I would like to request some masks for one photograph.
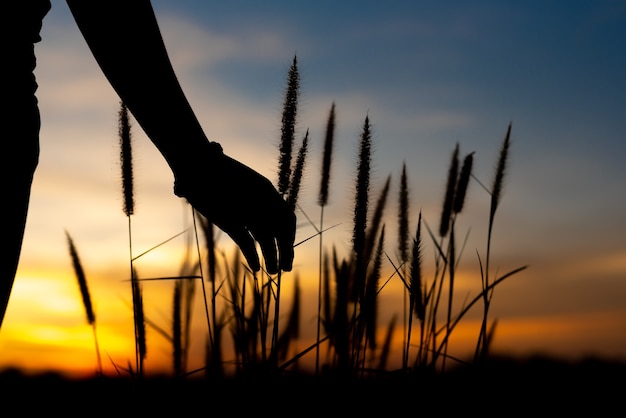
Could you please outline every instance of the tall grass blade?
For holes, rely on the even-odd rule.
[[[387,331],[380,354],[379,358],[378,369],[380,372],[384,372],[386,370],[389,357],[391,352],[391,348],[395,326],[397,318],[395,314],[391,319],[387,329]]]
[[[349,328],[348,319],[350,278],[350,267],[345,260],[339,261],[336,248],[337,247],[333,247],[333,259],[335,282],[335,307],[332,326],[332,343],[335,348],[336,360],[336,367],[339,374],[343,375],[350,372],[349,341]]]
[[[182,331],[182,289],[183,281],[181,280],[177,280],[174,285],[172,323],[172,345],[173,355],[172,353],[174,376],[177,378],[181,377],[183,373],[183,354]]]
[[[292,297],[292,305],[285,328],[278,339],[279,358],[281,361],[286,358],[292,345],[296,343],[300,335],[301,297],[301,290],[300,279],[298,275],[296,275],[294,285],[294,291]],[[293,363],[297,366],[297,362]]]
[[[374,258],[372,267],[367,280],[365,296],[365,301],[363,304],[362,317],[364,321],[365,335],[367,343],[370,349],[375,350],[377,345],[376,337],[377,325],[379,284],[382,266],[382,257],[384,249],[385,227],[383,223]]]
[[[144,314],[142,288],[137,276],[136,270],[133,269],[131,281],[134,321],[136,353],[136,368],[139,378],[143,377],[143,364],[147,354],[145,318]]]

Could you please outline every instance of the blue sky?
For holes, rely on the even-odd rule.
[[[288,68],[296,55],[303,83],[298,134],[309,129],[312,139],[301,204],[312,217],[317,217],[316,198],[324,129],[331,102],[337,105],[337,135],[327,224],[341,223],[333,233],[341,249],[349,246],[352,188],[359,133],[366,115],[373,124],[373,192],[377,191],[389,174],[394,182],[388,215],[393,230],[396,186],[403,162],[408,166],[413,224],[421,208],[432,227],[437,225],[450,155],[457,141],[462,155],[475,151],[475,176],[488,185],[508,123],[512,122],[512,150],[503,200],[496,222],[495,255],[503,271],[528,264],[529,270],[503,287],[496,313],[512,324],[525,318],[545,318],[545,324],[569,324],[559,337],[503,344],[505,350],[521,344],[527,349],[579,354],[589,352],[626,357],[626,195],[623,190],[626,174],[626,5],[621,1],[504,1],[270,2],[235,1],[223,2],[154,0],[154,7],[176,72],[209,138],[221,142],[227,152],[275,181],[281,103]],[[54,268],[58,277],[69,273],[63,230],[71,230],[96,271],[111,272],[114,259],[124,265],[127,225],[122,213],[117,160],[116,115],[118,102],[85,45],[64,2],[56,0],[44,23],[37,70],[42,117],[42,159],[35,183],[17,288],[36,276],[36,268]],[[181,201],[172,195],[172,174],[147,139],[136,130],[137,217],[135,221],[137,246],[146,248],[181,230]],[[483,251],[489,196],[473,182],[461,227],[472,232],[465,256],[468,269],[476,269],[475,251]],[[10,305],[5,328],[22,324],[17,301]],[[303,216],[299,216],[299,239],[313,233]],[[306,270],[307,249],[297,251],[295,267]]]

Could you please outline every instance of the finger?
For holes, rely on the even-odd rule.
[[[265,260],[265,265],[267,270],[269,274],[274,274],[278,273],[278,265],[277,250],[275,241],[273,237],[266,235],[261,236],[263,237],[256,237],[257,241],[261,247],[261,251]]]
[[[247,261],[252,271],[257,272],[260,270],[260,261],[256,249],[254,240],[248,231],[243,228],[238,228],[226,231],[231,238],[239,247]]]
[[[293,267],[295,234],[296,226],[296,218],[294,212],[290,212],[284,219],[284,223],[278,232],[277,243],[280,261],[280,268],[285,271],[291,271]]]

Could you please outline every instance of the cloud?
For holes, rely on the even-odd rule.
[[[226,33],[219,33],[199,25],[192,21],[181,17],[171,15],[159,16],[159,21],[165,44],[178,71],[187,72],[199,67],[210,68],[226,63],[242,60],[260,62],[266,61],[274,62],[283,58],[285,49],[285,36],[278,31],[258,26],[244,28],[240,31],[233,31]]]

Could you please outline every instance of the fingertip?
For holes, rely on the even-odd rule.
[[[229,234],[231,237],[239,247],[245,258],[250,268],[253,272],[257,272],[261,270],[260,260],[258,254],[256,250],[255,244],[253,239],[247,231],[240,231],[236,232],[232,231]]]
[[[291,271],[293,267],[294,251],[292,245],[280,245],[280,259],[281,269],[284,271]]]
[[[294,214],[292,221],[287,223],[281,234],[278,239],[278,244],[281,268],[282,270],[287,271],[291,271],[293,267],[294,252],[295,232],[295,216]]]

